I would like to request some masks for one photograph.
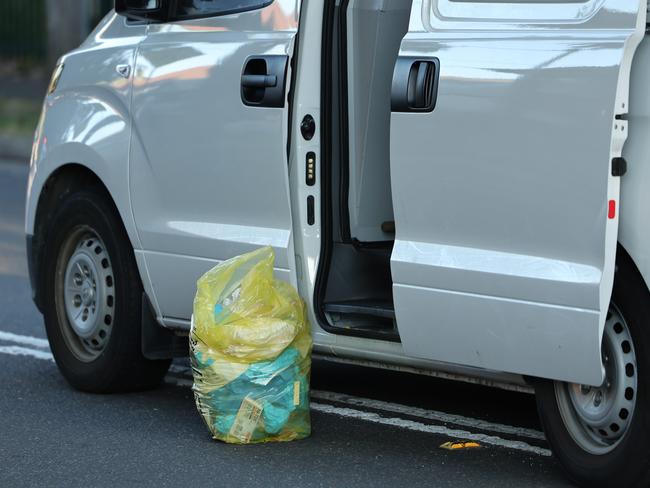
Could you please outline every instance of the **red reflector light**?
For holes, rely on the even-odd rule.
[[[616,216],[616,202],[615,200],[611,200],[609,201],[608,218],[610,219],[614,219]]]

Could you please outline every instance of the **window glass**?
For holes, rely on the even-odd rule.
[[[260,8],[264,7],[270,4],[274,0],[177,0],[177,5],[174,17],[177,19],[186,19],[222,15]]]

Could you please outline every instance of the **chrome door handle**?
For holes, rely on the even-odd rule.
[[[128,64],[121,64],[116,66],[116,70],[118,74],[124,78],[130,78],[131,68]]]

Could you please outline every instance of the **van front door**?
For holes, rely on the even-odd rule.
[[[409,355],[482,368],[594,385],[602,383],[601,340],[612,288],[617,241],[619,182],[617,161],[627,134],[628,86],[632,57],[645,29],[645,0],[525,1],[415,0],[408,34],[403,39],[393,87],[394,111],[391,123],[391,176],[397,236],[391,262],[397,323],[405,352]]]
[[[134,77],[134,133],[131,147],[130,186],[133,210],[138,229],[141,248],[135,252],[147,265],[150,290],[166,323],[182,322],[190,319],[197,278],[221,261],[268,244],[276,250],[276,270],[278,277],[290,280],[293,259],[287,157],[289,60],[298,26],[299,0],[269,0],[224,1],[187,0],[175,3],[172,22],[150,25],[147,38],[140,46]]]

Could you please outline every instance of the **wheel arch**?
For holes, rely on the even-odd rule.
[[[137,241],[131,235],[136,233],[130,218],[131,213],[128,208],[120,208],[109,188],[98,174],[86,165],[78,163],[66,163],[59,166],[47,176],[39,186],[38,191],[32,186],[32,195],[37,197],[31,211],[31,222],[29,221],[30,213],[29,205],[27,212],[28,219],[26,225],[27,234],[31,237],[30,262],[34,300],[39,309],[42,307],[43,270],[42,261],[43,252],[48,236],[48,223],[56,210],[57,203],[74,191],[84,188],[92,188],[113,207],[123,226],[124,231],[134,248]]]
[[[38,194],[38,199],[34,210],[33,227],[33,234],[38,234],[42,232],[43,222],[51,215],[54,210],[57,198],[61,198],[73,191],[82,187],[95,186],[101,193],[113,206],[118,213],[120,213],[110,191],[100,177],[93,171],[85,165],[77,163],[67,163],[60,166],[45,179]]]
[[[621,212],[621,221],[619,230],[618,249],[617,259],[628,259],[645,286],[650,292],[650,234],[647,230],[647,224],[645,216],[639,214],[647,207],[644,204],[642,209],[626,208]],[[625,209],[629,212],[626,215]]]
[[[618,241],[616,262],[618,266],[621,260],[625,260],[630,268],[634,273],[636,279],[645,286],[646,291],[650,294],[650,287],[648,286],[648,282],[646,278],[637,264],[634,258],[628,251],[622,242]]]

